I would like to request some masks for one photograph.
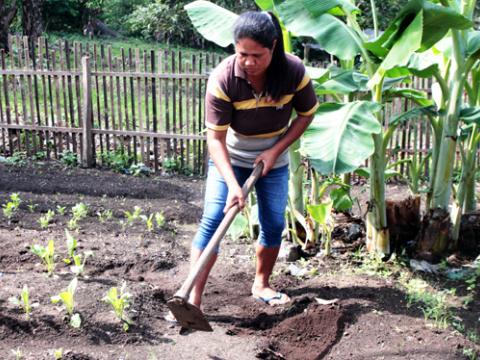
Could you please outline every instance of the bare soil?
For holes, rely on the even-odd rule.
[[[0,359],[14,359],[13,349],[20,349],[25,359],[53,359],[53,349],[64,348],[64,359],[282,359],[464,359],[463,349],[477,346],[451,328],[441,330],[429,325],[418,307],[407,307],[405,294],[392,279],[357,273],[346,251],[359,246],[362,239],[348,245],[336,239],[335,254],[331,259],[311,257],[310,264],[318,275],[299,278],[288,273],[289,263],[279,259],[272,284],[292,296],[292,303],[274,309],[250,297],[250,289],[254,274],[254,242],[247,239],[238,242],[224,239],[219,258],[207,285],[203,309],[214,328],[214,333],[184,332],[162,319],[167,310],[166,302],[180,286],[187,274],[189,246],[202,212],[203,179],[181,177],[133,177],[102,170],[69,168],[54,162],[36,162],[20,167],[0,164],[0,204],[7,204],[10,193],[17,192],[22,200],[19,211],[10,219],[0,214],[0,351]],[[94,256],[87,260],[85,275],[80,277],[76,294],[76,311],[81,315],[82,325],[78,330],[70,326],[61,307],[51,303],[50,298],[66,288],[73,276],[62,260],[66,255],[65,230],[73,206],[80,202],[88,204],[88,216],[79,222],[79,229],[72,233],[79,241],[79,251],[93,250]],[[134,304],[127,311],[133,323],[126,333],[109,307],[101,299],[110,287],[121,285],[125,279]],[[55,275],[48,278],[38,258],[28,249],[34,243],[45,245],[49,239],[54,239],[57,255]],[[133,211],[135,206],[140,206],[144,215],[163,211],[167,223],[149,232],[141,219],[127,225],[124,211]],[[29,321],[7,298],[19,293],[24,285],[29,285],[31,301],[38,303]],[[467,329],[479,336],[479,295],[477,291],[473,304],[459,314]],[[41,229],[38,219],[49,210],[55,210],[59,206],[67,208],[64,215],[56,214],[47,229]],[[336,233],[342,235],[353,220],[339,216]],[[113,217],[101,223],[97,214],[111,209]],[[320,305],[315,298],[338,299],[334,304]],[[364,186],[355,190],[364,205]],[[395,187],[393,193],[405,190]]]

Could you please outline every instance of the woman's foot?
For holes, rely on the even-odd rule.
[[[291,301],[290,297],[284,293],[276,291],[269,287],[257,287],[253,286],[252,289],[252,296],[256,299],[261,301],[271,306],[283,305]]]

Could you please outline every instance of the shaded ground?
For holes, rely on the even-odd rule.
[[[406,306],[405,293],[389,278],[372,277],[351,272],[355,267],[341,251],[331,260],[312,258],[309,264],[319,275],[300,278],[289,274],[287,262],[279,261],[273,283],[294,298],[292,303],[283,307],[271,308],[251,298],[250,289],[254,273],[254,245],[249,242],[223,241],[219,260],[208,283],[204,303],[204,310],[214,329],[214,334],[197,332],[182,334],[163,319],[167,300],[177,289],[185,278],[188,266],[188,247],[201,214],[203,181],[199,179],[175,177],[158,177],[140,178],[116,174],[107,171],[66,168],[56,163],[36,163],[21,167],[13,167],[0,164],[0,204],[5,205],[11,192],[18,192],[22,201],[19,210],[10,220],[0,213],[0,287],[0,359],[14,358],[11,349],[20,349],[26,359],[52,359],[54,349],[64,348],[64,359],[305,359],[464,359],[463,349],[476,346],[451,329],[441,330],[427,326],[422,312],[418,308]],[[66,255],[65,230],[73,206],[81,201],[88,205],[88,216],[79,222],[79,229],[71,232],[79,241],[79,251],[93,250],[94,256],[87,261],[85,276],[80,278],[76,294],[76,311],[81,315],[82,325],[78,330],[70,327],[60,307],[52,304],[49,299],[67,287],[72,278],[69,268],[62,260]],[[101,299],[111,286],[120,286],[124,279],[135,301],[128,312],[134,323],[128,332],[124,332],[111,310]],[[57,263],[54,277],[47,277],[37,257],[28,250],[32,243],[45,245],[49,239],[55,240]],[[131,212],[138,205],[144,215],[162,211],[166,220],[165,225],[148,232],[144,220],[138,219],[127,225],[125,211]],[[25,284],[29,287],[31,300],[40,304],[34,308],[30,322],[7,298],[18,293]],[[478,333],[478,293],[472,305],[460,314],[467,328]],[[41,229],[38,219],[49,210],[54,210],[65,206],[65,215],[56,214],[47,229]],[[334,304],[320,305],[314,298],[338,299]],[[112,218],[101,222],[97,214],[112,210]]]

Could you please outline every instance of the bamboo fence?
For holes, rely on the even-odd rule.
[[[121,49],[115,56],[110,46],[63,41],[51,44],[43,37],[39,38],[34,48],[29,48],[28,37],[10,36],[10,54],[0,51],[0,154],[8,156],[18,152],[25,152],[27,156],[34,156],[40,152],[48,159],[61,157],[66,151],[76,154],[83,166],[89,167],[102,162],[110,154],[124,154],[132,159],[134,163],[142,163],[155,171],[174,166],[178,169],[186,169],[195,174],[205,174],[207,153],[204,120],[204,94],[209,72],[222,60],[221,55],[205,53],[188,54],[167,49],[144,50],[136,49]],[[389,149],[392,161],[401,160],[415,153],[421,158],[426,156],[431,147],[431,135],[427,121],[417,121],[398,128],[391,141]],[[408,100],[397,99],[385,107],[386,122],[394,115],[409,109],[412,105]],[[415,79],[410,86],[416,89],[430,91],[430,80]],[[404,175],[408,170],[402,163],[396,169]]]

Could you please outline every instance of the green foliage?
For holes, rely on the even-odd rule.
[[[29,290],[27,286],[28,285],[24,285],[21,292],[19,296],[14,296],[9,298],[9,301],[16,306],[18,306],[22,308],[26,316],[27,320],[30,320],[30,316],[32,307],[30,303]]]
[[[81,202],[79,203],[77,203],[72,209],[72,214],[74,219],[79,220],[80,220],[84,218],[88,215],[88,209],[89,211],[88,205],[85,204]]]
[[[380,30],[383,30],[387,28],[389,23],[397,16],[400,10],[409,0],[384,0],[382,1],[375,1],[376,6],[378,15],[378,19],[379,23],[378,25]],[[357,19],[360,26],[365,29],[374,29],[371,5],[371,0],[356,0],[356,6],[361,9],[361,14],[358,15]]]
[[[12,193],[10,196],[10,201],[6,204],[2,205],[3,213],[5,217],[9,220],[13,219],[12,218],[18,210],[21,202],[22,202],[18,193]]]
[[[126,225],[130,225],[135,221],[139,219],[142,212],[142,211],[141,207],[137,206],[134,206],[134,210],[131,212],[127,210],[123,212],[126,218]]]
[[[51,297],[51,301],[55,304],[60,302],[64,307],[66,311],[70,318],[70,325],[75,328],[81,327],[81,320],[79,314],[77,313],[74,314],[75,302],[75,298],[74,298],[78,280],[75,276],[69,284],[66,290],[63,291],[57,295]]]
[[[112,219],[113,215],[113,214],[112,210],[108,209],[105,210],[97,212],[97,214],[98,218],[101,223],[105,223],[107,221]]]
[[[7,158],[7,164],[13,165],[22,166],[26,164],[26,161],[27,155],[25,151],[17,151],[13,153],[13,155]]]
[[[156,212],[154,216],[155,217],[155,221],[158,227],[161,228],[165,225],[165,218],[162,212]]]
[[[406,290],[407,302],[407,306],[412,306],[413,304],[417,304],[423,312],[426,319],[432,320],[435,326],[445,329],[450,324],[453,318],[453,313],[451,307],[448,303],[447,298],[448,295],[452,295],[452,291],[448,290],[436,291],[430,290],[428,284],[423,280],[418,278],[406,279],[405,276],[399,280]]]
[[[55,212],[54,211],[49,209],[45,215],[40,216],[40,217],[38,220],[39,224],[42,229],[46,229],[50,223],[52,221],[55,214]]]
[[[18,349],[11,349],[11,351],[13,355],[14,357],[15,355],[15,360],[19,360],[23,359],[23,354],[21,350],[19,349],[21,348],[16,348]]]
[[[124,331],[129,331],[129,326],[133,323],[128,317],[126,313],[126,309],[129,308],[132,303],[132,295],[127,291],[126,286],[126,282],[123,282],[119,295],[117,287],[113,287],[109,289],[107,293],[102,299],[105,303],[110,304],[117,318],[123,323],[123,327]]]
[[[77,154],[69,150],[65,150],[60,154],[60,158],[61,160],[65,165],[73,167],[78,165],[78,161]]]
[[[62,216],[65,215],[66,207],[58,205],[57,204],[56,209],[57,213]]]
[[[52,276],[56,265],[55,262],[55,251],[54,240],[49,240],[48,245],[45,247],[41,245],[35,244],[31,246],[31,252],[40,258],[42,262],[46,268],[48,276]]]
[[[134,160],[133,155],[130,155],[121,149],[114,151],[107,151],[103,152],[100,156],[102,161],[102,164],[108,167],[117,172],[123,172],[131,166]]]

